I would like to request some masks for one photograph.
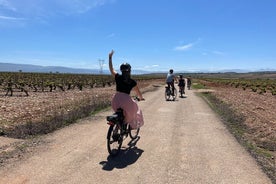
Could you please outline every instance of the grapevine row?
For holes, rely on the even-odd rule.
[[[244,90],[249,89],[254,92],[256,92],[260,94],[271,92],[272,95],[276,95],[276,79],[230,79],[208,78],[210,79],[205,79],[206,81],[214,83],[218,85],[226,85],[231,86],[237,88],[241,88]]]
[[[73,74],[51,73],[36,73],[14,72],[0,72],[0,94],[7,96],[13,96],[14,92],[21,92],[27,96],[29,96],[29,91],[36,92],[43,92],[64,91],[76,89],[78,90],[89,89],[96,87],[104,87],[114,85],[115,81],[113,77],[114,76],[101,74],[102,75],[92,74]],[[162,78],[165,76],[155,75],[135,75],[132,77],[138,81],[156,79]]]
[[[99,75],[77,74],[71,74],[49,73],[39,73],[7,72],[2,72],[0,75],[0,91],[6,95],[12,96],[14,92],[20,91],[26,94],[26,96],[29,96],[29,91],[38,92],[52,92],[57,90],[62,91],[70,90],[75,89],[83,90],[84,88],[103,87],[107,86],[111,86],[114,82],[113,78],[109,75]]]

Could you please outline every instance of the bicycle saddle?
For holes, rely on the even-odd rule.
[[[123,109],[119,108],[115,113],[111,115],[106,117],[107,121],[119,121],[123,119],[124,118],[123,115]]]
[[[118,121],[119,120],[118,115],[119,114],[114,113],[114,114],[106,117],[107,121]]]

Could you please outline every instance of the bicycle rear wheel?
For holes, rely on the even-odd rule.
[[[107,139],[107,147],[109,154],[113,156],[117,155],[120,151],[122,145],[123,139],[123,137],[121,135],[121,130],[119,126],[120,125],[114,124],[116,125],[111,125],[108,130]]]
[[[166,88],[165,93],[165,99],[166,101],[170,100],[170,90]]]
[[[134,129],[133,130],[129,124],[128,126],[130,127],[128,127],[130,138],[133,140],[137,138],[140,130],[140,128]]]

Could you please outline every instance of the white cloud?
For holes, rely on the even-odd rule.
[[[24,18],[18,18],[14,17],[2,16],[0,14],[0,19],[5,20],[24,20]]]
[[[103,6],[107,4],[115,2],[117,0],[0,0],[0,27],[26,27],[29,23],[34,22],[42,24],[47,24],[45,25],[51,24],[50,20],[57,16],[72,16],[80,14],[84,14],[98,7]]]
[[[0,10],[3,16],[8,15],[15,14],[27,17],[32,17],[37,19],[43,17],[50,17],[56,15],[65,15],[80,14],[85,13],[91,10],[91,9],[105,5],[105,4],[114,2],[114,0],[0,0]]]
[[[144,69],[151,69],[159,67],[160,66],[156,64],[154,65],[148,65],[144,66]]]
[[[70,0],[72,1],[64,0],[58,0],[60,1],[52,0],[48,0],[47,2],[47,6],[49,4],[48,8],[51,9],[54,7],[54,8],[57,13],[61,13],[66,15],[75,14],[82,14],[87,12],[94,8],[105,5],[107,2],[106,0],[84,0]]]
[[[212,51],[213,54],[220,55],[225,55],[225,53],[220,51]]]
[[[194,46],[194,45],[195,44],[192,43],[188,44],[180,46],[175,47],[174,51],[175,50],[180,51],[184,51],[188,50]]]
[[[174,50],[179,51],[186,51],[190,49],[198,43],[201,39],[199,37],[198,40],[192,43],[187,44],[175,47]]]
[[[4,0],[0,0],[0,7],[3,7],[0,9],[4,9],[12,11],[16,11],[16,9],[11,3],[11,1]]]

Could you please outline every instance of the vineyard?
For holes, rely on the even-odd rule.
[[[102,87],[111,86],[114,82],[114,78],[109,75],[99,75],[77,74],[71,74],[49,73],[30,73],[16,72],[18,73],[10,72],[2,72],[0,75],[0,94],[6,96],[13,96],[15,92],[18,95],[23,96],[29,96],[29,91],[36,92],[42,92],[65,91],[72,90],[76,89],[81,91],[84,89],[89,89],[98,87]],[[159,76],[144,76],[138,75],[133,77],[134,79],[139,80],[146,80],[155,78],[159,78]]]
[[[40,92],[52,92],[57,90],[61,91],[77,89],[82,90],[85,88],[101,87],[105,87],[106,85],[111,86],[113,82],[113,78],[109,75],[102,75],[68,74],[46,73],[24,73],[20,72],[16,73],[12,73],[6,72],[8,73],[0,73],[0,82],[1,92],[5,92],[4,96],[5,95],[13,96],[14,92],[22,92],[27,96],[29,96],[29,91]]]
[[[244,90],[248,89],[254,92],[256,92],[260,94],[269,93],[273,94],[271,95],[276,95],[276,79],[231,79],[213,78],[211,79],[205,79],[205,81],[218,85],[224,85],[233,87],[237,88],[241,88]]]
[[[262,139],[257,143],[262,145],[261,146],[275,151],[276,147],[275,143],[276,135],[274,131],[276,127],[275,116],[276,100],[275,96],[276,94],[276,79],[235,79],[213,78],[208,78],[204,79],[197,79],[197,82],[201,84],[204,87],[213,90],[212,93],[224,103],[229,104],[237,113],[246,118],[246,127],[250,130],[251,134],[253,131],[255,136],[259,138],[262,137]]]
[[[99,75],[44,73],[0,73],[0,135],[3,135],[11,137],[23,138],[30,135],[43,134],[53,131],[68,124],[72,123],[78,119],[88,116],[99,109],[111,106],[110,105],[110,100],[115,91],[114,78],[109,75]],[[137,80],[142,91],[152,84],[152,80],[156,80],[161,77],[159,76],[135,75],[132,77]]]

